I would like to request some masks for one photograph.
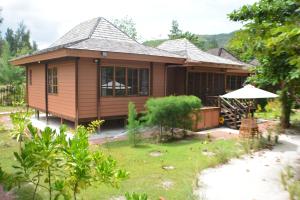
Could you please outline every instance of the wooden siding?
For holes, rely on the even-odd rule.
[[[192,128],[196,131],[202,129],[206,129],[213,128],[219,126],[219,120],[220,112],[220,108],[216,107],[204,107],[200,109],[200,113],[198,113],[198,115],[200,118],[200,120],[195,124],[194,122],[194,128]],[[196,116],[193,116],[194,120],[195,119],[194,117]]]
[[[27,82],[28,86],[28,98],[27,96],[28,102],[28,106],[33,107],[39,109],[45,109],[45,69],[44,64],[32,64],[28,66],[28,74],[31,69],[32,73],[32,83],[30,86],[29,81]],[[29,73],[28,76],[29,78]]]
[[[100,114],[102,118],[108,117],[119,116],[126,116],[128,112],[128,104],[130,101],[134,103],[136,106],[138,112],[140,112],[144,110],[144,105],[148,97],[101,97],[100,100]]]
[[[152,92],[154,97],[160,97],[165,96],[165,64],[163,63],[153,63],[153,76],[152,78],[153,82],[152,86],[153,84]]]
[[[58,93],[56,94],[48,94],[48,107],[49,113],[57,113],[72,119],[73,118],[75,119],[76,115],[75,111],[75,59],[71,60],[55,62],[48,63],[48,68],[57,67],[58,89]]]
[[[93,59],[83,58],[82,57],[79,61],[78,74],[78,101],[79,119],[82,118],[90,118],[97,117],[97,64],[93,62]]]

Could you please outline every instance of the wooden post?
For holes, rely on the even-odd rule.
[[[97,101],[96,103],[97,109],[96,107],[97,113],[97,119],[100,119],[100,98],[101,92],[100,94],[101,86],[100,88],[101,82],[101,75],[100,60],[97,60],[97,64],[96,66],[97,70],[96,77],[97,75],[96,79],[97,81],[96,85],[97,83],[96,88],[97,89],[96,96],[97,94],[96,101]]]
[[[151,91],[149,92],[151,97],[153,94],[153,62],[150,62],[150,74],[149,72],[150,80],[149,78],[150,82],[149,88],[150,87],[149,89]]]
[[[164,86],[165,88],[164,87],[165,91],[165,96],[167,96],[167,75],[168,77],[167,73],[168,75],[167,70],[168,66],[169,65],[165,64],[164,69],[164,80],[165,78],[164,82]]]
[[[81,58],[77,57],[75,59],[75,125],[74,123],[75,128],[78,126],[79,122],[79,118],[78,103],[78,94],[79,96],[78,91],[78,73],[79,59]]]
[[[37,119],[39,120],[40,118],[39,110],[36,110]]]
[[[48,63],[45,63],[45,108],[46,120],[47,125],[48,123]]]
[[[29,74],[28,66],[26,66],[26,96],[25,97],[26,103],[27,113],[28,111],[29,106],[28,97],[28,72]]]

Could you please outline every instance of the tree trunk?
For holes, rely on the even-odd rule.
[[[291,124],[290,123],[290,118],[292,106],[292,102],[293,102],[291,98],[292,98],[289,93],[289,89],[288,88],[283,86],[280,97],[281,103],[281,114],[280,121],[282,130],[283,129],[289,128]]]

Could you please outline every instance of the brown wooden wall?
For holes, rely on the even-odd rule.
[[[32,64],[28,66],[28,78],[29,78],[30,69],[32,72],[32,84],[30,85],[28,80],[28,105],[31,107],[38,108],[36,109],[44,110],[45,108],[45,65],[43,64]]]
[[[58,93],[56,94],[48,94],[48,109],[49,113],[52,113],[64,116],[65,117],[71,119],[75,119],[75,114],[76,116],[75,109],[75,59],[70,59],[70,60],[51,62],[48,64],[48,68],[57,67],[58,89]]]
[[[90,58],[80,58],[79,62],[78,73],[78,101],[79,119],[97,118],[97,64]],[[99,116],[102,118],[118,116],[123,116],[127,115],[128,111],[128,105],[129,101],[135,102],[138,112],[145,110],[144,109],[144,105],[146,101],[149,97],[144,97],[134,96],[132,97],[100,97],[99,102]],[[152,82],[153,80],[152,96],[159,97],[164,96],[165,92],[164,63],[153,63],[153,73]],[[149,62],[127,61],[102,59],[100,62],[100,67],[109,66],[127,67],[146,68],[150,68],[151,64]]]
[[[79,118],[93,118],[97,117],[97,64],[93,62],[93,59],[84,58],[80,58],[78,65],[78,106]]]

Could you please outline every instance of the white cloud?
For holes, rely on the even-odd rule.
[[[239,23],[230,22],[226,15],[235,9],[237,9],[244,4],[251,4],[257,0],[187,0],[183,1],[175,0],[153,0],[149,1],[139,0],[81,0],[53,0],[49,1],[33,0],[2,0],[0,5],[3,9],[2,15],[4,18],[4,23],[1,28],[3,32],[8,27],[15,28],[20,21],[23,21],[31,31],[33,40],[37,41],[40,48],[45,48],[74,26],[83,21],[92,18],[100,16],[110,19],[117,18],[121,18],[127,15],[135,21],[139,35],[144,39],[165,38],[169,31],[172,19],[177,19],[182,29],[201,34],[210,34],[231,32],[241,27]]]

